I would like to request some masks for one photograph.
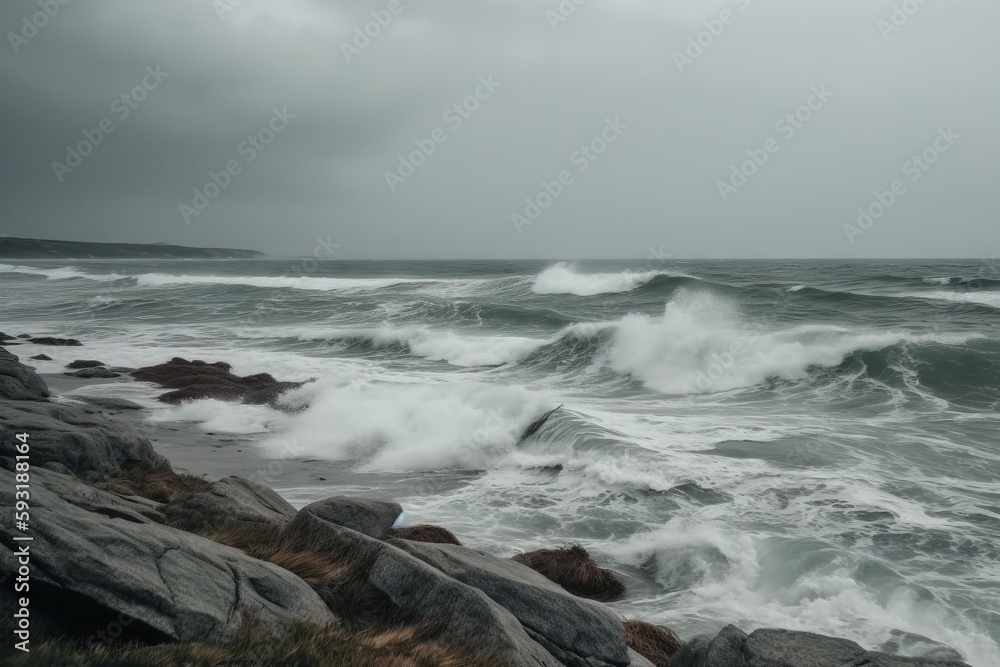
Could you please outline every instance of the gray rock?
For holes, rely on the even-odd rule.
[[[560,663],[540,645],[533,640],[512,614],[492,601],[483,592],[454,580],[421,561],[389,545],[383,545],[382,549],[368,573],[367,583],[387,597],[393,606],[418,619],[440,623],[446,628],[447,635],[462,639],[484,653],[498,659],[503,664],[538,667],[559,667]]]
[[[72,474],[66,466],[60,463],[54,461],[50,461],[50,462],[43,464],[43,467],[54,472],[68,475]]]
[[[500,559],[457,545],[421,543],[392,539],[387,543],[410,554],[462,583],[482,591],[491,599],[514,615],[532,638],[563,663],[571,667],[626,666],[630,661],[621,620],[603,605],[575,597],[533,570],[512,560]]]
[[[450,578],[440,571],[389,544],[324,519],[306,509],[300,511],[284,532],[285,539],[292,543],[302,540],[312,548],[325,552],[350,554],[351,559],[371,563],[363,573],[365,586],[382,597],[391,612],[414,621],[431,623],[443,629],[444,634],[463,643],[469,648],[494,657],[502,664],[536,667],[560,667],[560,663],[528,635],[515,617],[480,591]]]
[[[381,539],[387,535],[402,512],[401,506],[397,503],[383,502],[339,496],[315,502],[305,507],[300,511],[310,513],[328,522],[345,527],[371,537]]]
[[[121,374],[113,372],[109,369],[102,367],[93,367],[80,370],[74,373],[64,373],[64,375],[87,379],[108,379],[121,377]]]
[[[10,353],[5,349],[0,348],[0,398],[15,400],[41,400],[49,396],[49,391],[47,386],[40,376],[32,370],[20,363],[18,357]]]
[[[89,488],[55,473],[36,468],[32,472],[31,521],[32,611],[63,621],[68,632],[87,619],[123,614],[133,619],[125,636],[160,640],[224,642],[236,639],[243,621],[256,617],[270,633],[288,633],[297,622],[321,624],[336,622],[332,614],[320,598],[305,582],[283,569],[186,532],[160,525],[141,514],[141,504]],[[17,568],[16,550],[20,547],[6,531],[0,535],[0,574],[11,575]],[[14,504],[14,474],[0,470],[0,500],[7,508]]]
[[[81,401],[104,409],[120,411],[141,410],[145,409],[142,405],[126,399],[112,397],[90,396],[81,396],[73,395],[73,399]]]
[[[0,343],[1,343],[8,340],[14,340],[16,337],[0,332]]]
[[[37,345],[58,346],[83,346],[80,341],[73,339],[64,339],[52,337],[40,337],[36,338],[28,338],[29,342]]]
[[[108,365],[102,362],[94,360],[76,360],[67,365],[67,368],[74,369],[84,369],[98,367]]]
[[[748,636],[731,624],[714,638],[699,636],[689,641],[673,659],[670,667],[861,667],[970,667],[961,661],[938,661],[933,659],[900,657],[866,650],[855,642],[806,632],[769,629],[758,629]]]
[[[672,659],[671,667],[750,667],[750,663],[745,661],[743,654],[744,645],[747,639],[747,635],[733,625],[728,625],[714,638],[703,636],[696,637],[688,642]],[[777,667],[782,663],[776,663],[773,667]]]
[[[23,333],[19,335],[16,337],[19,339],[29,339],[33,337],[29,334]]]
[[[755,630],[746,640],[744,650],[750,665],[785,665],[799,667],[826,667],[832,665],[847,665],[851,664],[866,653],[865,649],[855,642],[848,640],[829,637],[813,633],[771,629]]]
[[[229,477],[214,483],[207,489],[186,499],[162,507],[162,511],[170,525],[186,530],[211,526],[221,529],[233,524],[262,523],[284,526],[296,516],[296,510],[279,495],[268,487],[237,477]]]
[[[653,663],[631,649],[628,650],[628,655],[631,661],[628,667],[656,667]]]
[[[943,661],[961,661],[962,657],[960,653],[946,644],[932,640],[924,636],[895,629],[891,634],[892,638],[884,643],[879,648],[879,652],[895,655],[901,654],[922,656],[922,658]]]
[[[34,356],[30,358],[31,360],[46,361],[50,361],[53,359],[52,358],[44,354],[40,354]]]
[[[69,471],[79,475],[91,471],[102,474],[115,470],[141,466],[164,469],[170,468],[167,460],[155,452],[149,440],[132,427],[101,415],[91,414],[83,407],[45,403],[0,401],[0,456],[14,456],[14,433],[29,432],[33,467],[52,462],[62,463]]]

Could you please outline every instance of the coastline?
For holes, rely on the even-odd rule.
[[[299,502],[287,516],[286,531],[304,516],[314,530],[332,530],[333,540],[327,547],[374,548],[380,560],[387,553],[432,579],[423,582],[425,595],[433,596],[457,584],[465,594],[470,587],[484,593],[490,613],[497,615],[475,631],[492,637],[497,627],[503,628],[502,651],[496,654],[497,645],[476,646],[468,644],[467,638],[452,636],[462,651],[475,653],[477,662],[455,664],[566,665],[604,665],[645,667],[651,664],[678,667],[701,665],[708,667],[752,667],[776,664],[801,664],[797,662],[776,663],[767,661],[789,651],[816,666],[858,664],[855,660],[875,660],[869,664],[892,666],[958,666],[966,663],[900,657],[867,651],[853,642],[804,633],[775,630],[759,630],[748,636],[731,625],[714,637],[693,637],[681,649],[680,642],[669,648],[670,654],[656,662],[650,662],[635,653],[621,632],[623,620],[599,603],[580,600],[527,568],[514,567],[510,561],[459,547],[428,545],[393,538],[390,533],[405,509],[393,503],[388,494],[364,494],[368,497],[349,499],[352,505],[378,508],[375,513],[382,512],[382,528],[372,530],[356,525],[347,528],[343,522],[332,521],[334,528],[315,522],[331,519],[325,500],[304,506]],[[49,396],[39,402],[12,400],[0,397],[0,409],[25,409],[31,406],[57,405],[81,418],[91,415],[102,423],[97,430],[114,428],[113,423],[129,428],[149,450],[144,453],[151,461],[156,457],[167,457],[172,470],[220,484],[232,475],[243,478],[260,498],[276,489],[290,501],[294,500],[294,490],[320,482],[339,493],[350,493],[357,477],[345,465],[335,476],[325,471],[336,467],[325,466],[321,481],[313,462],[294,459],[267,459],[254,444],[241,441],[240,436],[221,436],[203,433],[195,424],[172,421],[148,422],[143,419],[144,410],[117,410],[91,406],[77,400],[80,396],[101,391],[87,392],[104,381],[48,374],[40,377],[48,386]],[[517,603],[527,585],[531,600],[563,610],[571,609],[570,619],[548,618],[557,626],[580,614],[594,622],[604,629],[598,646],[589,642],[581,654],[563,642],[554,644],[551,636],[537,627],[538,619]],[[92,477],[87,470],[70,471],[72,476],[44,471],[41,479],[60,489],[69,497],[82,492],[78,489],[67,493],[67,486],[96,483],[97,493],[109,495],[105,503],[135,503],[128,511],[167,512],[176,501],[158,504],[156,510],[151,510],[148,499],[137,504],[135,496],[107,493],[107,482],[120,473],[120,468],[109,468]],[[401,576],[404,586],[394,592],[393,602],[410,614],[421,607],[421,600],[405,599],[412,593],[413,581]],[[18,426],[5,419],[0,425],[4,438],[2,455],[4,467],[9,469],[8,440]],[[340,627],[348,626],[342,608],[322,596],[332,614],[327,622]],[[233,631],[221,635],[176,637],[176,642],[218,640],[220,636],[233,636]],[[525,643],[504,613],[512,614],[519,627],[528,631],[529,643]],[[437,607],[430,616],[448,627],[449,614]],[[469,572],[477,572],[479,587],[469,584]],[[4,533],[3,547],[14,547],[9,535]],[[418,567],[406,557],[407,553],[425,566]],[[564,630],[556,627],[548,631],[558,637]],[[324,614],[312,605],[313,619]],[[178,501],[182,503],[199,496],[195,493]],[[28,375],[31,371],[22,366],[17,372]],[[59,616],[55,609],[47,609],[46,614]],[[435,642],[450,634],[439,632]],[[343,640],[349,643],[353,640],[350,632]],[[8,560],[4,557],[0,562],[7,568]],[[404,664],[435,664],[418,661]],[[136,638],[140,639],[149,634],[137,633]],[[525,613],[534,620],[526,623]],[[423,569],[429,564],[432,574]],[[661,638],[669,644],[671,637]],[[399,567],[391,569],[399,575]],[[312,662],[294,664],[326,664]],[[62,559],[73,556],[63,553]]]

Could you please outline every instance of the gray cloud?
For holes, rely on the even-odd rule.
[[[0,56],[0,84],[5,92],[0,169],[5,214],[0,231],[11,235],[251,247],[275,254],[308,254],[319,236],[340,241],[343,257],[645,257],[651,245],[684,257],[849,257],[976,256],[995,249],[998,203],[991,183],[999,147],[996,26],[1000,7],[986,0],[926,3],[897,31],[884,31],[895,5],[920,6],[913,0],[652,2],[585,3],[553,30],[545,12],[559,10],[557,0],[400,0],[401,12],[348,63],[342,48],[389,0],[344,5],[317,0],[246,0],[221,19],[205,0],[106,0],[98,4],[72,0],[14,52],[11,38],[39,8],[38,2],[9,2],[0,7],[0,24],[6,36]],[[188,226],[178,209],[231,160],[240,161],[242,172]],[[903,163],[933,143],[939,127],[951,127],[963,137],[915,183],[902,173]],[[906,194],[851,244],[845,228],[897,178],[906,181]],[[60,183],[51,165],[108,117],[116,129]],[[393,193],[384,175],[440,127],[448,138]],[[772,136],[781,148],[725,202],[718,184]],[[519,235],[512,220],[564,169],[573,172],[573,183]],[[276,106],[297,116],[252,163],[238,153],[240,144],[266,126]],[[606,118],[620,117],[629,128],[580,174],[573,154],[600,135]],[[149,65],[171,73],[123,120],[112,109],[112,102],[141,82]],[[834,95],[786,140],[774,124],[806,102],[812,87],[825,85]],[[674,57],[727,8],[735,19],[680,73]],[[502,85],[454,130],[443,114],[475,92],[479,78],[490,74]]]

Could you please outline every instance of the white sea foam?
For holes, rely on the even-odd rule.
[[[531,291],[537,294],[569,294],[581,296],[628,292],[647,283],[660,275],[681,277],[683,274],[674,274],[660,271],[608,273],[586,274],[577,273],[570,264],[560,263],[545,270],[536,279]]]
[[[705,292],[683,292],[668,303],[663,316],[629,315],[619,323],[604,362],[619,372],[639,378],[652,388],[668,394],[715,392],[753,386],[775,377],[791,380],[806,378],[810,367],[831,367],[839,365],[851,352],[882,349],[899,343],[935,341],[961,343],[976,336],[919,336],[904,332],[860,332],[829,325],[802,326],[778,331],[769,330],[762,319],[759,323],[741,316],[735,305],[724,299]]]
[[[898,630],[931,638],[957,649],[969,663],[977,667],[1000,665],[1000,649],[996,642],[937,598],[926,596],[886,566],[877,566],[877,579],[866,581],[865,556],[835,550],[809,538],[804,529],[797,538],[758,538],[745,531],[733,531],[703,517],[691,516],[671,521],[650,533],[638,534],[625,543],[606,548],[617,560],[636,566],[653,563],[658,584],[671,592],[670,604],[656,604],[647,619],[675,627],[711,619],[736,623],[747,632],[760,627],[776,627],[828,634],[858,641],[865,648],[876,649]]]
[[[517,361],[549,342],[548,340],[509,336],[482,336],[468,335],[413,326],[409,327],[385,327],[367,330],[341,330],[334,333],[331,338],[363,337],[380,346],[403,344],[414,354],[427,359],[446,362],[456,366],[468,367],[500,365]]]
[[[286,432],[265,444],[276,452],[292,441],[302,456],[354,462],[368,470],[428,470],[451,467],[481,469],[513,449],[515,437],[545,405],[539,397],[523,389],[465,381],[429,384],[423,382],[389,383],[360,380],[346,384],[327,381],[304,389],[312,394],[311,407],[294,417]]]
[[[45,268],[0,264],[0,273],[14,273],[44,276],[51,280],[84,279],[105,282],[119,280],[126,277],[116,273],[104,274],[98,274],[86,272],[74,267]]]
[[[141,287],[150,287],[188,285],[234,285],[267,288],[281,288],[325,291],[363,289],[377,289],[401,284],[434,282],[423,279],[395,278],[369,278],[294,277],[288,276],[278,277],[256,276],[213,276],[180,275],[157,273],[149,273],[136,276],[137,284]]]

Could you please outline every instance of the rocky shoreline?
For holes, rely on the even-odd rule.
[[[460,537],[441,527],[400,525],[403,508],[392,502],[335,495],[297,510],[259,481],[231,476],[215,481],[176,471],[145,435],[117,415],[140,406],[108,397],[76,406],[52,402],[46,381],[0,346],[0,500],[12,515],[17,502],[16,485],[29,478],[30,543],[19,541],[10,516],[0,531],[0,610],[6,638],[0,648],[0,663],[14,665],[315,665],[613,667],[969,667],[956,659],[907,658],[867,650],[851,641],[802,632],[760,629],[748,635],[733,626],[683,642],[667,628],[622,618],[603,602],[629,593],[622,583],[579,548],[558,548],[502,559],[461,546]],[[171,402],[207,397],[275,406],[282,391],[295,385],[266,376],[234,377],[226,364],[176,360],[131,373],[170,390],[160,400]],[[30,589],[15,592],[13,583],[22,577],[25,548],[30,554]],[[30,654],[13,648],[26,621],[30,631]],[[97,361],[83,361],[78,372],[107,366]],[[30,602],[28,618],[19,617],[24,597]],[[27,447],[18,448],[21,433],[28,434]],[[17,466],[24,449],[29,466]]]

